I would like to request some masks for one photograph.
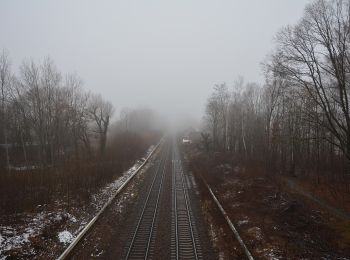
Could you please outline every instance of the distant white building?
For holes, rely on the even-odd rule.
[[[183,138],[182,141],[183,144],[191,144],[192,143],[191,140]]]

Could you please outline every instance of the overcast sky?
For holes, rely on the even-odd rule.
[[[23,58],[33,58],[39,61],[48,56],[54,59],[58,68],[64,72],[77,72],[84,81],[85,88],[100,93],[114,104],[118,112],[123,107],[147,106],[171,114],[186,114],[199,117],[204,109],[205,102],[214,84],[224,82],[231,85],[240,74],[247,81],[264,82],[260,64],[273,48],[273,38],[280,27],[299,21],[306,4],[310,2],[306,0],[231,0],[224,1],[212,0],[175,0],[135,1],[131,0],[119,1],[90,1],[84,0],[36,1],[2,0],[0,6],[0,47],[9,50],[14,68],[20,64]]]

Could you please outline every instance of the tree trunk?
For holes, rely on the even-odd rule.
[[[6,161],[6,167],[9,172],[10,170],[10,162],[9,151],[9,147],[6,127],[5,125],[4,130],[4,139],[5,145]]]

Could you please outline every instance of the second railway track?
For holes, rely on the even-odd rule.
[[[173,151],[173,161],[172,159],[173,167],[172,166],[173,174],[173,179],[172,192],[173,196],[172,219],[172,258],[177,260],[180,259],[203,259],[202,252],[191,209],[190,202],[187,192],[187,188],[184,181],[184,175],[177,145],[175,143]]]

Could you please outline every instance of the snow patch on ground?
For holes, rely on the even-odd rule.
[[[29,241],[29,237],[31,237],[35,232],[34,228],[29,227],[25,229],[23,233],[16,232],[16,230],[10,227],[2,226],[1,227],[0,242],[0,257],[3,257],[2,253],[8,251],[12,249],[21,247],[24,243],[28,243]]]
[[[249,223],[249,220],[247,219],[243,219],[245,220],[241,220],[237,222],[238,227],[239,226],[244,225]]]
[[[257,240],[261,241],[263,237],[262,234],[261,229],[258,227],[251,227],[253,228],[249,228],[247,231],[248,235],[251,237],[255,238]]]
[[[26,226],[22,225],[6,226],[0,226],[0,259],[6,257],[5,253],[12,250],[22,248],[25,244],[29,244],[31,243],[30,239],[36,236],[41,235],[44,229],[50,225],[59,222],[64,218],[72,222],[76,221],[75,217],[69,213],[59,212],[55,212],[43,211],[36,214],[19,214],[12,217],[20,219],[24,219],[26,222]]]
[[[111,183],[108,184],[104,187],[100,189],[98,193],[92,196],[92,201],[96,209],[96,210],[100,210],[102,208],[109,198],[113,196],[122,185],[130,176],[134,174],[136,170],[140,167],[143,162],[139,161],[137,161],[131,168],[122,174],[123,175]]]
[[[224,252],[219,252],[219,260],[224,260],[225,259],[225,255]]]
[[[153,144],[147,151],[145,156],[140,160],[137,160],[135,164],[114,181],[101,188],[96,194],[92,196],[92,202],[97,210],[100,210],[108,200],[108,199],[114,195],[122,184],[132,175],[133,175],[142,164],[146,158],[150,155],[154,148]]]
[[[267,256],[269,260],[278,260],[281,259],[277,257],[277,255],[276,257],[272,251],[268,256]]]
[[[61,243],[67,244],[72,242],[74,238],[72,234],[68,231],[66,230],[64,231],[63,231],[59,233],[58,234],[58,238]]]
[[[10,171],[11,170],[18,171],[23,171],[34,170],[40,167],[33,165],[31,166],[9,166]]]

